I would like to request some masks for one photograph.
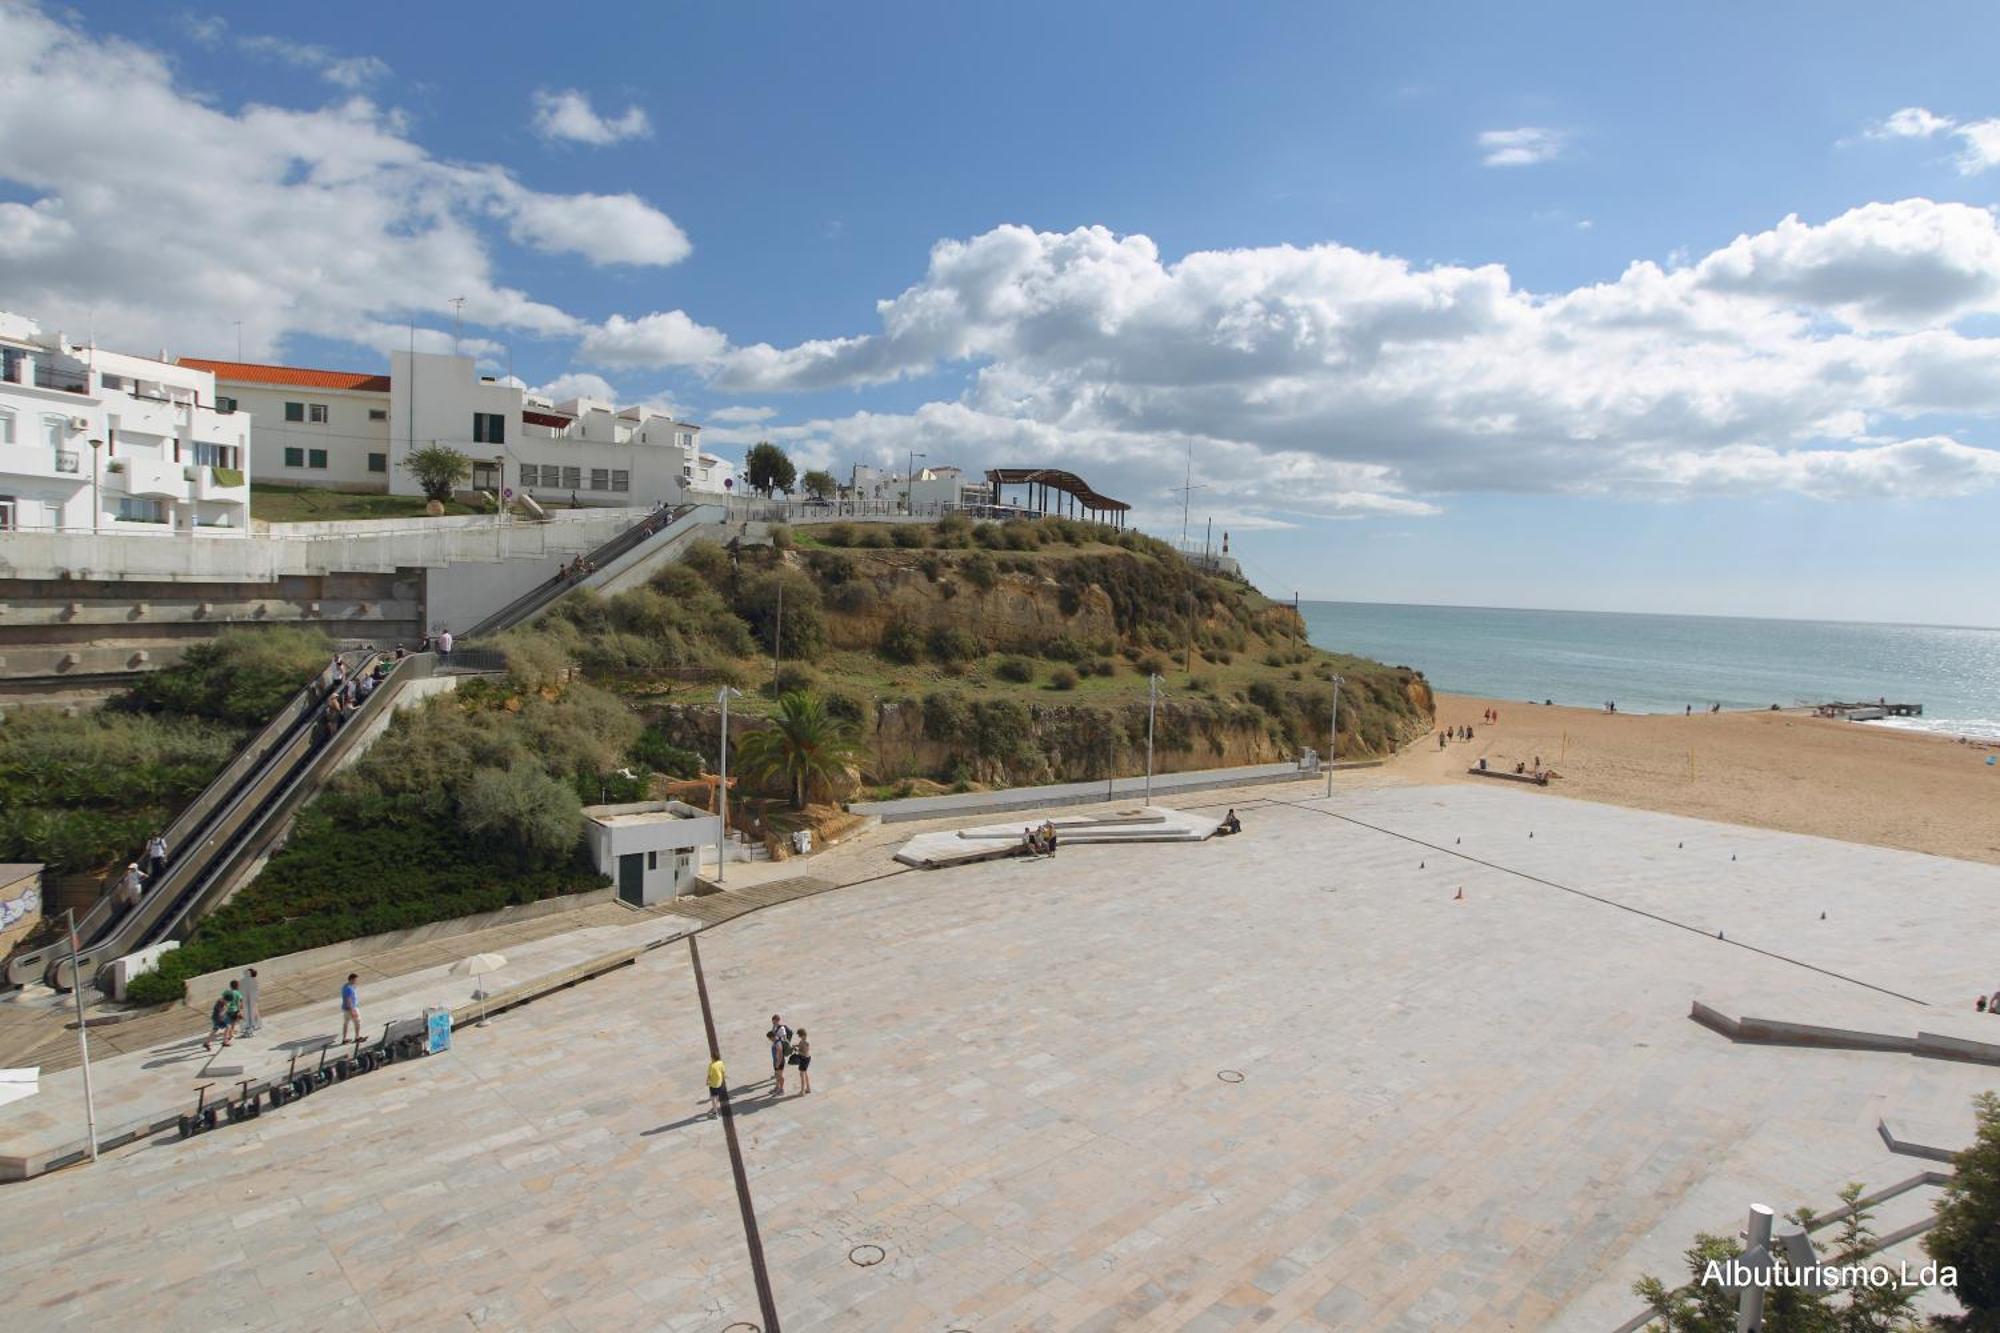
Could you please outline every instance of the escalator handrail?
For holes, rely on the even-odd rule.
[[[558,573],[523,594],[473,626],[464,636],[468,640],[499,633],[524,621],[577,583]],[[605,565],[670,527],[698,506],[688,503],[650,513],[585,555],[584,559],[594,566]]]

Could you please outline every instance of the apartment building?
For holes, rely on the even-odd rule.
[[[0,311],[0,529],[238,538],[248,533],[252,420],[217,398],[214,378],[209,372],[169,361],[73,345],[59,332],[45,335],[33,319]]]
[[[734,488],[733,464],[699,449],[699,426],[648,409],[579,398],[557,402],[528,392],[515,383],[479,373],[472,357],[396,351],[387,375],[193,359],[182,363],[210,371],[226,400],[261,423],[256,480],[416,495],[421,489],[401,463],[413,449],[443,443],[473,460],[472,489],[505,490],[560,504],[628,506],[678,502],[687,491],[726,493]]]

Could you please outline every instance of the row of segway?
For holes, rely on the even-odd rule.
[[[286,1075],[270,1083],[265,1091],[273,1110],[302,1099],[317,1091],[399,1061],[421,1057],[427,1053],[425,1033],[397,1023],[373,1046],[364,1047],[360,1038],[353,1043],[353,1049],[333,1057],[334,1043],[319,1047],[316,1067],[299,1070],[299,1052],[293,1052]],[[196,1110],[178,1119],[179,1136],[184,1139],[215,1128],[222,1123],[235,1123],[259,1117],[264,1109],[257,1096],[249,1092],[251,1080],[242,1080],[236,1098],[209,1103],[205,1094],[213,1084],[199,1085]]]

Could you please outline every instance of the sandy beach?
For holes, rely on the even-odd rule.
[[[1503,771],[1537,759],[1560,775],[1546,790],[1581,799],[2000,864],[2000,766],[1985,763],[1997,748],[1893,729],[1816,718],[1796,711],[1676,715],[1636,715],[1440,694],[1436,713],[1441,727],[1471,724],[1475,738],[1438,749],[1434,734],[1395,759],[1391,770],[1417,781],[1455,780],[1512,788],[1516,785],[1466,775],[1481,757]],[[1499,710],[1496,725],[1481,720],[1488,707]]]

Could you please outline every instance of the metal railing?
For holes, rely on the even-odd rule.
[[[487,637],[522,623],[584,581],[559,572],[480,621],[465,633],[467,639]],[[583,556],[588,564],[600,570],[657,535],[670,529],[680,520],[701,506],[685,504],[672,509],[656,511]]]

